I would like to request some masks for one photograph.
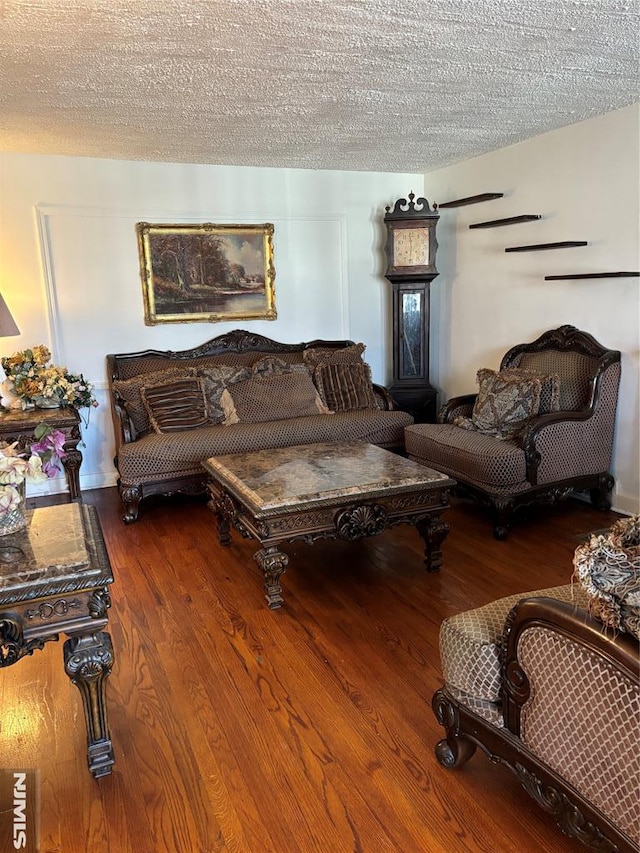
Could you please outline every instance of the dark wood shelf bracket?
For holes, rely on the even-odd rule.
[[[543,250],[584,246],[588,245],[588,241],[560,241],[562,242],[557,242],[534,244],[521,246],[517,246],[505,248],[505,252],[519,252]]]
[[[472,224],[468,225],[469,229],[474,229],[496,227],[513,224],[537,220],[542,219],[541,215],[530,215],[523,215],[489,221]]]
[[[545,276],[545,280],[564,280],[587,279],[612,278],[633,277],[640,277],[640,272],[636,271],[620,271],[616,272],[586,273],[579,274],[559,275],[553,275]]]
[[[438,205],[439,209],[446,208],[453,208],[487,201],[503,197],[504,193],[483,193],[480,194],[443,203]]]

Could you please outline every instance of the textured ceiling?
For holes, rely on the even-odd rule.
[[[639,0],[208,0],[0,0],[0,150],[127,159],[323,169],[423,172],[633,103],[639,99]]]

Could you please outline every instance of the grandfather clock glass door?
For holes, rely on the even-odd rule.
[[[416,380],[422,382],[428,379],[428,356],[425,329],[428,325],[428,318],[427,295],[424,287],[400,288],[397,294],[399,302],[397,313],[399,326],[397,337],[400,349],[396,361],[398,368],[398,376],[394,377],[395,380]]]

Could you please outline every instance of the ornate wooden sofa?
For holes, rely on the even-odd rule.
[[[127,524],[137,519],[140,501],[153,494],[195,493],[205,492],[206,476],[201,462],[209,456],[325,441],[361,440],[393,450],[403,449],[404,427],[414,422],[411,416],[397,409],[385,387],[371,383],[367,365],[362,360],[363,345],[350,341],[318,340],[289,345],[239,329],[215,338],[194,349],[179,351],[150,350],[107,355],[107,365],[116,448],[115,465],[118,471],[118,489],[126,510],[123,519]],[[280,382],[274,399],[264,401],[266,409],[277,410],[277,415],[266,420],[261,412],[249,422],[242,421],[227,425],[207,411],[204,418],[194,416],[189,428],[164,430],[150,419],[148,389],[173,383],[185,382],[183,400],[191,399],[193,380],[201,378],[205,384],[205,399],[209,401],[207,388],[218,388],[233,380],[243,383],[265,367],[303,374],[318,385],[318,372],[325,377],[320,396],[329,394],[333,414],[309,413],[292,417],[294,399],[288,399]],[[329,370],[333,376],[340,370],[359,372],[343,396],[330,393],[327,380]],[[213,382],[213,374],[230,378]],[[340,368],[336,364],[357,365]]]

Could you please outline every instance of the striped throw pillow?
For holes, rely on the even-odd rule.
[[[160,433],[192,429],[208,426],[211,422],[207,416],[205,396],[202,380],[198,378],[191,378],[142,387],[142,396],[145,407],[148,413],[150,422],[155,432]]]

